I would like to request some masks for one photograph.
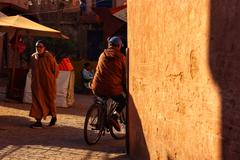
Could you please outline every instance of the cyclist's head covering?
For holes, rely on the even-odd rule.
[[[121,38],[117,36],[112,36],[114,37],[108,37],[107,41],[109,42],[107,43],[113,46],[119,46],[123,47],[123,44]]]

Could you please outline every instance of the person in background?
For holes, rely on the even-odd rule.
[[[56,61],[52,53],[51,53],[46,49],[45,42],[41,40],[40,40],[35,43],[36,51],[36,52],[31,55],[31,59],[30,66],[32,74],[32,81],[31,85],[32,93],[32,105],[30,111],[30,116],[35,118],[36,122],[30,125],[30,128],[37,128],[42,127],[41,119],[47,119],[45,118],[49,115],[53,116],[52,117],[49,126],[52,126],[56,124],[57,118],[56,107],[55,103],[56,95],[56,79],[59,73],[59,72]]]
[[[123,45],[121,38],[117,36],[107,38],[108,42],[108,48],[103,51],[100,56],[98,62],[95,75],[91,84],[91,90],[92,88],[94,94],[101,97],[107,97],[111,98],[118,103],[118,105],[112,116],[111,121],[112,124],[117,131],[120,131],[120,127],[117,120],[118,120],[119,114],[123,109],[126,105],[126,59],[125,54],[121,53],[121,49]]]
[[[85,89],[89,90],[90,89],[89,84],[89,82],[91,82],[94,76],[94,71],[93,71],[90,63],[86,62],[87,63],[84,63],[82,71],[82,78]]]

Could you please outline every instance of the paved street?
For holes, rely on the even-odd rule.
[[[92,146],[88,146],[83,139],[83,126],[85,114],[88,107],[92,102],[93,97],[88,95],[81,95],[77,94],[75,97],[75,102],[74,106],[67,108],[57,107],[58,117],[57,125],[53,127],[49,127],[47,126],[50,120],[50,117],[43,121],[44,128],[40,129],[32,129],[28,127],[35,120],[28,116],[30,107],[30,104],[24,104],[15,102],[11,102],[4,100],[0,100],[0,159],[5,160],[25,160],[29,159],[34,160],[46,159],[55,160],[97,160],[102,159],[125,160],[130,159],[126,156],[125,149],[125,140],[114,140],[110,135],[106,135],[99,140],[98,144]]]

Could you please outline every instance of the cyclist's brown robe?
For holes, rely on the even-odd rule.
[[[91,85],[91,87],[95,93],[99,96],[116,96],[121,94],[124,90],[124,89],[126,82],[126,59],[124,55],[120,52],[112,48],[109,48],[104,50],[104,52],[100,55],[97,66],[95,75]]]
[[[32,88],[32,104],[30,112],[30,116],[35,118],[37,119],[41,119],[41,118],[45,119],[47,115],[51,115],[56,116],[56,108],[55,104],[56,94],[56,79],[59,72],[58,69],[56,61],[52,54],[50,52],[46,51],[43,55],[40,55],[36,53],[32,54],[31,59],[32,79],[31,90]]]

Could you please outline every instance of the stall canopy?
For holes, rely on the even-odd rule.
[[[14,30],[18,32],[18,34],[24,35],[37,36],[51,37],[56,38],[60,38],[69,39],[68,37],[63,34],[59,31],[45,26],[30,20],[22,16],[18,15],[14,16],[6,16],[0,17],[0,31],[5,32],[7,32],[13,29]]]

